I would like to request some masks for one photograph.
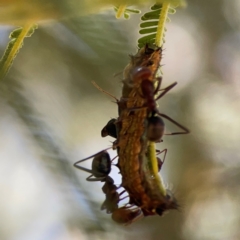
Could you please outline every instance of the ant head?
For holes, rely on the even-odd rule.
[[[102,129],[101,134],[102,137],[110,136],[114,138],[117,138],[116,125],[115,126],[116,119],[112,118],[114,119],[112,119],[109,121],[108,122],[106,126]]]
[[[160,141],[164,133],[165,125],[162,119],[163,118],[161,118],[157,116],[153,116],[148,119],[148,123],[147,136],[148,140],[155,142]]]
[[[101,152],[95,156],[92,162],[92,171],[94,176],[97,177],[102,177],[106,176],[110,173],[111,169],[111,160],[110,156],[107,151],[103,151]]]
[[[134,82],[140,80],[149,79],[150,76],[151,78],[152,74],[152,73],[150,69],[146,67],[137,67],[133,69],[131,73],[132,77]]]

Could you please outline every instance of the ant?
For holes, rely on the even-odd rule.
[[[119,208],[112,213],[112,219],[116,222],[120,224],[127,225],[131,224],[131,223],[136,221],[144,217],[143,213],[140,207],[135,206],[135,208],[130,208],[133,206],[125,207],[127,206],[122,206],[124,207]]]
[[[117,138],[117,131],[115,122],[118,120],[114,118],[110,120],[109,120],[105,127],[102,129],[101,134],[102,137],[110,136],[114,138]]]
[[[106,150],[111,149],[109,148],[108,148],[86,158],[74,163],[74,167],[75,167],[86,172],[91,173],[91,175],[85,179],[88,181],[105,181],[107,177],[111,170],[111,162],[115,159],[111,160],[110,156]],[[92,170],[76,165],[91,158],[94,157],[92,163]]]
[[[118,191],[116,190],[120,188],[118,187],[114,184],[114,180],[109,176],[107,176],[105,183],[102,188],[103,193],[105,193],[106,197],[106,198],[101,207],[101,210],[105,210],[106,209],[107,214],[112,213],[118,209],[118,204],[120,201],[124,199],[125,198],[120,199],[120,196],[126,191],[124,190],[120,193],[116,192]]]
[[[158,166],[158,171],[159,173],[161,169],[162,167],[162,166],[164,163],[166,157],[167,151],[167,149],[165,149],[161,151],[160,150],[156,150],[157,155],[158,155],[164,152],[163,160],[162,160],[158,157],[156,157]]]
[[[85,179],[88,181],[100,181],[105,182],[102,188],[103,193],[107,194],[106,195],[106,199],[103,203],[101,207],[101,210],[106,210],[107,213],[113,213],[117,208],[118,210],[118,205],[119,201],[124,200],[119,197],[125,192],[125,190],[120,193],[117,192],[118,187],[114,184],[114,180],[108,175],[111,171],[111,166],[112,162],[115,158],[111,160],[110,155],[105,149],[99,152],[86,158],[74,163],[74,167],[75,167],[86,172],[91,173],[91,175]],[[91,158],[94,157],[92,163],[92,170],[79,166],[78,165],[78,164]]]
[[[106,195],[106,199],[105,200],[101,206],[101,210],[106,210],[107,213],[111,213],[117,209],[118,209],[119,195],[119,194],[117,191],[118,188],[117,187],[114,183],[114,181],[109,175],[106,179],[105,183],[102,188],[103,193]]]
[[[155,142],[160,141],[164,133],[165,126],[164,122],[161,117],[165,118],[183,130],[182,132],[177,132],[165,134],[166,135],[188,134],[190,131],[186,128],[168,116],[159,112],[157,108],[156,101],[162,97],[178,83],[176,82],[163,89],[160,89],[162,79],[161,77],[155,78],[158,82],[156,89],[155,90],[154,83],[148,79],[152,76],[151,70],[146,67],[136,67],[132,72],[133,81],[137,83],[140,82],[140,87],[142,95],[139,93],[142,98],[146,99],[146,106],[142,106],[147,107],[150,113],[150,117],[148,119],[148,131],[147,136],[149,140]],[[164,91],[155,99],[154,97],[159,91]],[[154,116],[157,114],[158,116]]]
[[[101,133],[102,137],[111,136],[109,137],[117,138],[117,134],[116,123],[117,119],[113,118],[110,120],[109,120],[105,127],[102,129]],[[159,132],[157,128],[158,127],[154,127],[155,122],[153,122],[153,124],[148,126],[147,137],[149,141],[152,141],[154,139],[153,136],[158,136],[160,131]],[[161,169],[165,159],[167,153],[167,149],[165,149],[161,151],[160,150],[156,150],[157,154],[162,154],[160,153],[164,152],[164,156],[162,161],[159,157],[157,157],[158,165],[158,171],[160,172]],[[160,127],[161,127],[163,123],[164,126],[164,123],[162,119],[158,117],[153,117],[152,119],[155,121],[160,121]],[[161,129],[161,133],[165,130],[163,129],[162,131]],[[162,139],[161,142],[163,141]]]

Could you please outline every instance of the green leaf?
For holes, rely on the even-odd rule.
[[[139,39],[138,41],[138,45],[139,47],[143,46],[143,42],[148,43],[153,43],[155,40],[155,45],[159,47],[162,47],[162,45],[165,41],[164,42],[166,27],[165,28],[166,22],[170,22],[170,20],[168,16],[168,14],[173,14],[177,11],[169,4],[173,1],[167,1],[162,0],[164,1],[158,1],[158,3],[152,6],[150,11],[144,14],[141,18],[141,20],[145,22],[140,24],[141,31],[140,29],[139,33],[142,34],[151,34],[146,36]],[[154,20],[156,19],[159,21],[151,21]]]
[[[141,13],[141,11],[137,9],[132,9],[126,8],[125,12],[133,13],[137,14]]]
[[[15,29],[10,35],[9,38],[11,39],[8,44],[3,56],[2,57],[0,61],[0,80],[1,80],[5,77],[9,70],[11,66],[13,61],[23,44],[24,38],[29,37],[31,36],[37,27],[37,25],[29,24],[28,24],[23,27]]]
[[[154,32],[156,33],[157,29],[157,27],[153,27],[155,28],[148,28],[142,29],[138,32],[141,34],[155,33]]]
[[[116,13],[116,18],[118,18],[118,19],[123,15],[125,19],[129,19],[130,18],[130,14],[128,13],[132,13],[137,14],[141,13],[141,11],[137,9],[133,9],[127,8],[127,5],[123,5],[123,4],[117,7],[115,5],[114,10]]]
[[[158,21],[152,21],[148,22],[144,22],[140,24],[141,29],[142,28],[146,28],[148,27],[157,26],[158,25]]]
[[[153,19],[159,19],[160,9],[157,10],[145,13],[141,18],[142,21],[145,21]]]

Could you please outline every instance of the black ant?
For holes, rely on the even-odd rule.
[[[119,201],[124,200],[119,198],[125,191],[125,190],[120,193],[117,192],[118,187],[114,184],[114,180],[109,176],[110,171],[111,173],[111,168],[112,162],[115,158],[111,160],[110,155],[105,149],[91,156],[74,163],[74,167],[75,167],[86,172],[91,173],[91,175],[85,179],[88,181],[100,181],[105,182],[102,188],[103,193],[105,193],[106,197],[106,198],[101,207],[101,210],[106,210],[107,213],[113,213],[117,208],[118,210],[118,205]],[[93,157],[92,166],[92,170],[79,166],[78,165],[78,164],[91,158]]]
[[[108,152],[106,150],[108,149],[104,150],[103,150],[91,156],[74,163],[74,167],[75,167],[86,172],[91,173],[91,175],[85,179],[88,181],[105,181],[106,177],[107,177],[111,170],[111,163],[112,161]],[[92,170],[79,166],[78,165],[78,164],[91,158],[94,157],[92,163]]]
[[[101,207],[101,210],[105,210],[106,209],[107,214],[112,213],[117,209],[118,209],[118,203],[125,198],[120,199],[120,197],[124,192],[125,194],[125,190],[124,190],[120,193],[117,192],[117,188],[118,189],[122,186],[118,187],[114,184],[114,181],[109,175],[106,179],[105,183],[102,188],[103,193],[105,193],[106,197],[106,198]]]
[[[149,141],[154,141],[155,137],[156,139],[155,135],[159,136],[159,131],[162,135],[164,131],[164,128],[161,126],[164,126],[164,124],[163,120],[159,117],[156,116],[151,118],[152,121],[150,125],[149,123],[147,134],[147,137]],[[113,118],[114,119],[109,120],[105,127],[102,129],[101,134],[102,137],[110,136],[114,138],[117,138],[116,122],[117,120]],[[167,149],[165,149],[161,151],[160,150],[156,150],[156,153],[159,154],[163,152],[164,152],[164,155],[163,160],[157,157],[159,171],[160,171],[165,159],[167,151]],[[162,139],[161,142],[163,141]],[[159,123],[160,121],[160,125]]]
[[[117,133],[116,124],[115,124],[117,120],[117,119],[112,118],[114,119],[109,120],[105,127],[102,129],[101,134],[102,137],[110,136],[114,138],[117,138]]]

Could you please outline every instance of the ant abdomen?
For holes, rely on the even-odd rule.
[[[156,142],[160,141],[164,133],[165,123],[164,125],[163,119],[157,116],[153,116],[149,118],[148,121],[147,137],[149,141]]]
[[[101,152],[101,154],[95,156],[92,162],[92,169],[94,176],[98,177],[103,176],[105,176],[109,174],[111,170],[111,160],[110,156],[107,151],[103,151],[105,152]]]
[[[138,208],[132,209],[128,207],[123,207],[119,208],[112,213],[112,219],[116,222],[120,224],[122,224],[126,225],[130,224],[135,221],[136,221],[144,216],[143,215],[141,208]]]

